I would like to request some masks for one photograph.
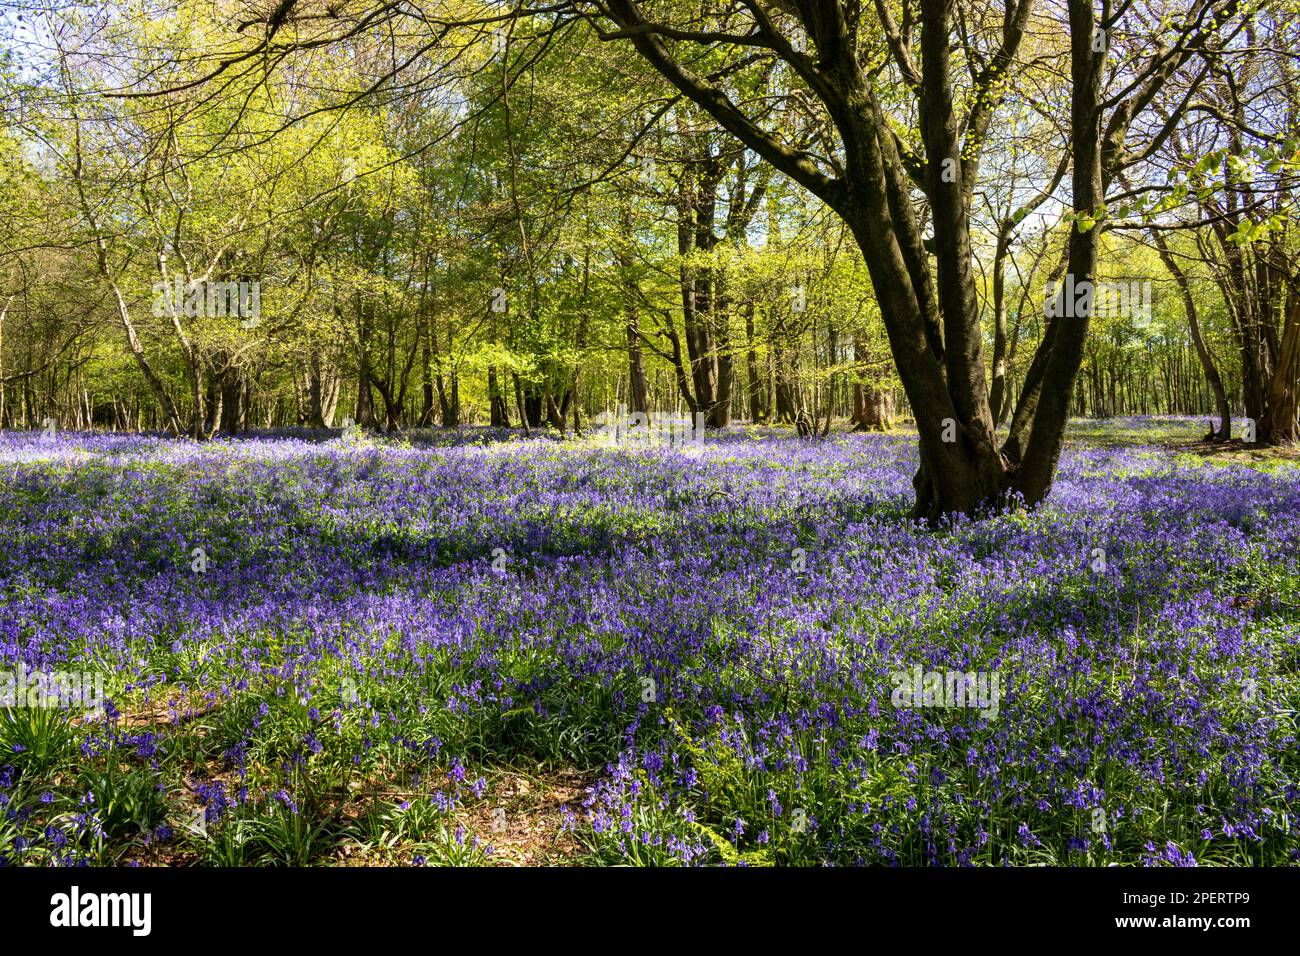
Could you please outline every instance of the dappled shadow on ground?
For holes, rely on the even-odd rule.
[[[1266,464],[1272,462],[1291,462],[1300,463],[1300,445],[1263,446],[1246,444],[1239,438],[1234,438],[1227,441],[1201,439],[1195,442],[1170,443],[1171,449],[1177,452],[1196,455],[1204,458],[1248,464]]]
[[[1300,526],[1300,475],[1236,466],[1204,468],[1161,447],[1069,449],[1048,507],[928,530],[904,518],[915,451],[905,435],[863,436],[818,441],[729,439],[692,456],[528,443],[448,451],[279,445],[125,447],[110,461],[25,461],[0,488],[4,618],[0,649],[6,660],[107,662],[120,718],[82,757],[52,755],[19,784],[25,859],[106,862],[108,849],[56,847],[41,827],[85,798],[79,767],[94,763],[146,796],[158,783],[213,813],[212,835],[174,860],[492,863],[480,847],[500,841],[502,863],[568,859],[580,844],[602,862],[1133,863],[1174,851],[1208,862],[1284,860],[1293,823],[1294,733],[1281,714],[1297,695],[1295,617]],[[1005,696],[997,721],[966,711],[904,709],[891,702],[890,674],[914,666],[1000,672]],[[1087,827],[1096,808],[1119,813],[1103,840]],[[212,565],[194,572],[193,546],[202,542]],[[1241,697],[1245,680],[1257,683],[1259,707]],[[566,804],[577,833],[556,834]]]

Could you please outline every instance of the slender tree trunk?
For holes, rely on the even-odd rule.
[[[1001,421],[1000,411],[1003,407],[1007,384],[1008,345],[1007,312],[1005,297],[1005,265],[1010,246],[1010,232],[1013,225],[1008,221],[1000,227],[994,255],[992,288],[994,319],[994,336],[992,362],[992,378],[990,390],[989,405],[994,414],[995,425]]]
[[[517,373],[512,373],[517,412],[526,438],[530,436],[531,432],[529,419],[526,407],[522,385],[519,377]]]
[[[508,408],[501,390],[498,374],[495,366],[489,366],[488,371],[488,385],[490,405],[490,426],[495,427],[510,427]]]
[[[1091,0],[1068,0],[1073,90],[1071,120],[1073,150],[1072,193],[1076,221],[1071,228],[1068,250],[1067,281],[1061,295],[1062,313],[1053,319],[1039,351],[1043,358],[1031,425],[1013,485],[1029,505],[1040,503],[1048,494],[1064,439],[1076,377],[1082,361],[1093,305],[1089,286],[1095,279],[1100,227],[1098,220],[1104,199],[1101,153],[1101,80],[1106,58],[1104,50],[1094,50],[1095,19]]]
[[[1300,442],[1300,382],[1300,297],[1293,289],[1288,297],[1285,326],[1279,350],[1279,357],[1269,392],[1268,418],[1262,423],[1270,442],[1276,444]]]
[[[746,309],[746,362],[748,397],[748,408],[751,424],[757,424],[762,418],[761,397],[762,384],[761,383],[755,337],[755,326],[754,321],[755,307],[753,302],[748,302]]]
[[[1190,336],[1207,382],[1213,392],[1219,419],[1218,434],[1211,428],[1211,437],[1224,441],[1231,437],[1231,410],[1220,373],[1202,335],[1195,303],[1187,276],[1172,255],[1166,241],[1158,231],[1152,230],[1152,238],[1163,263],[1174,280],[1182,299],[1189,326]]]
[[[0,307],[0,432],[4,431],[6,411],[5,372],[3,359],[4,353],[4,324],[9,307],[15,297],[11,294],[6,300],[3,307]]]

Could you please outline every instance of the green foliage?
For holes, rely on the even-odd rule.
[[[16,768],[20,776],[34,777],[47,775],[72,765],[77,756],[77,741],[67,710],[55,707],[16,706],[0,708],[0,762],[10,764]]]

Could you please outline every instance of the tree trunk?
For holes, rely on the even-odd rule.
[[[1189,332],[1206,380],[1213,393],[1219,420],[1219,427],[1217,433],[1211,427],[1211,437],[1226,442],[1231,436],[1231,412],[1225,388],[1217,366],[1203,338],[1194,301],[1187,276],[1172,255],[1162,234],[1153,229],[1152,237],[1160,258],[1173,279],[1180,293],[1189,325]]]
[[[375,413],[368,357],[364,350],[361,355],[360,369],[357,380],[357,394],[354,412],[354,422],[358,427],[371,429],[375,427]]]
[[[1294,443],[1300,439],[1300,321],[1300,297],[1293,289],[1288,297],[1285,328],[1279,351],[1279,358],[1269,392],[1268,416],[1261,424],[1271,444]]]
[[[1094,50],[1094,12],[1090,0],[1069,0],[1072,92],[1071,127],[1074,156],[1072,175],[1072,207],[1076,217],[1070,231],[1067,273],[1061,296],[1062,313],[1053,319],[1031,367],[1021,404],[1029,401],[1033,418],[1023,443],[1024,453],[1015,473],[1013,487],[1029,505],[1039,504],[1048,494],[1064,439],[1076,377],[1082,361],[1093,304],[1089,286],[1095,279],[1100,227],[1099,211],[1104,204],[1103,168],[1101,158],[1101,80],[1106,58],[1105,50]],[[1030,398],[1030,376],[1038,375]]]
[[[490,404],[490,426],[509,428],[510,424],[509,411],[500,387],[499,377],[495,366],[489,366],[488,371],[488,385]]]
[[[746,307],[746,363],[748,394],[748,409],[751,424],[756,424],[762,419],[761,393],[762,389],[756,345],[754,320],[755,306],[751,301]]]
[[[771,44],[812,100],[820,101],[840,138],[842,160],[833,166],[763,127],[720,87],[683,64],[632,0],[610,0],[603,7],[649,64],[745,145],[822,200],[848,224],[863,255],[904,392],[915,417],[920,440],[914,517],[931,519],[978,512],[1001,502],[1006,491],[1017,490],[1033,505],[1048,494],[1064,437],[1088,329],[1087,315],[1050,322],[1021,391],[1009,446],[997,447],[982,352],[982,331],[972,268],[970,205],[985,134],[1032,13],[1030,0],[1006,5],[1001,43],[984,62],[975,57],[976,89],[965,118],[957,118],[949,57],[969,39],[953,35],[951,0],[919,0],[920,68],[911,57],[911,26],[900,32],[887,16],[888,5],[878,5],[886,47],[917,97],[923,157],[899,155],[901,142],[879,102],[874,72],[865,72],[858,58],[858,8],[842,3],[795,5],[794,13],[816,46],[816,56],[791,53],[778,41]],[[1078,215],[1068,248],[1069,270],[1076,282],[1091,282],[1095,274],[1098,229],[1084,226],[1100,217],[1104,203],[1100,88],[1106,53],[1092,51],[1094,15],[1090,0],[1069,0],[1072,96],[1073,206]],[[1151,103],[1170,67],[1114,110],[1118,153],[1134,112]],[[918,183],[926,195],[934,240],[926,240],[913,199]],[[1198,36],[1166,57],[1175,68],[1189,56]],[[776,357],[778,414],[786,364]],[[701,308],[697,286],[693,303],[683,282],[684,309]],[[760,36],[781,29],[763,24]],[[696,393],[704,408],[712,396]]]

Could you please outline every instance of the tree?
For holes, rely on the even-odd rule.
[[[1018,67],[1017,57],[1034,9],[1033,0],[1007,3],[999,28],[989,30],[950,0],[905,0],[901,27],[886,0],[876,0],[874,20],[849,0],[746,1],[706,23],[679,25],[682,7],[656,3],[653,14],[635,0],[604,0],[595,6],[613,28],[600,28],[603,39],[627,41],[678,90],[711,114],[722,127],[834,209],[852,229],[869,269],[899,374],[921,435],[915,516],[973,513],[1015,491],[1032,505],[1044,499],[1051,487],[1088,326],[1087,302],[1068,303],[1069,321],[1052,322],[1034,359],[1006,442],[1000,448],[995,437],[971,259],[970,202],[987,130]],[[1127,160],[1124,141],[1132,124],[1167,80],[1205,45],[1203,26],[1216,27],[1236,6],[1195,0],[1175,46],[1126,67],[1123,92],[1108,101],[1101,96],[1112,28],[1128,5],[1113,15],[1107,2],[1099,21],[1089,0],[1069,0],[1073,228],[1069,239],[1068,272],[1079,290],[1093,282],[1106,187]],[[825,127],[838,140],[826,155],[791,144],[763,122],[762,107],[747,109],[724,85],[701,76],[688,62],[690,49],[718,45],[750,60],[778,59],[785,67],[792,93],[820,106]],[[914,154],[881,100],[880,37],[890,53],[893,73],[915,96]],[[925,239],[913,191],[921,192],[934,237]],[[960,66],[972,77],[968,88],[957,90]],[[911,34],[918,23],[919,63]]]

